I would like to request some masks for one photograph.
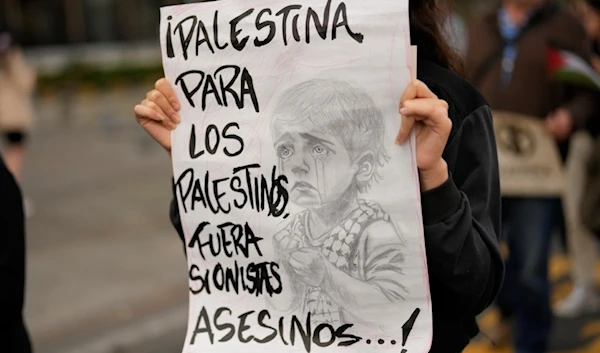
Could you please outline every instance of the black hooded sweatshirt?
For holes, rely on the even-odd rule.
[[[442,158],[447,162],[451,178],[440,187],[422,193],[421,197],[424,231],[431,295],[433,318],[433,341],[429,353],[457,353],[462,351],[479,332],[475,317],[491,304],[499,291],[504,275],[504,263],[499,247],[500,223],[500,191],[497,155],[491,111],[485,100],[473,86],[456,74],[432,62],[419,60],[417,67],[417,77],[422,81],[440,98],[449,103],[449,116],[454,124]],[[171,203],[170,217],[182,240],[184,239],[177,204],[174,199]]]
[[[31,352],[30,340],[23,321],[23,314],[25,283],[25,230],[22,197],[21,192],[11,173],[7,169],[0,156],[0,283],[0,352],[27,353]]]

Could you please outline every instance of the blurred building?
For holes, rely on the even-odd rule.
[[[159,10],[161,6],[193,1],[163,0],[0,0],[0,11],[2,24],[16,31],[24,46],[41,46],[83,43],[156,40],[158,32]]]

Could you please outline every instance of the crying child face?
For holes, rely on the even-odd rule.
[[[314,130],[303,132],[290,130],[281,134],[275,141],[274,146],[278,158],[280,171],[287,176],[290,187],[290,200],[299,206],[311,209],[318,208],[336,202],[354,187],[355,178],[357,171],[357,166],[352,161],[350,154],[338,139],[322,131]]]

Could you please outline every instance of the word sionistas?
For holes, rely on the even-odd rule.
[[[311,328],[311,318],[309,313],[304,324],[294,315],[291,320],[280,317],[276,324],[271,322],[271,314],[266,309],[259,312],[249,311],[233,317],[232,309],[221,307],[216,310],[211,319],[205,307],[203,307],[198,315],[197,322],[189,343],[193,346],[200,335],[207,335],[211,344],[215,344],[215,338],[220,342],[228,342],[234,338],[243,343],[255,342],[261,344],[268,343],[278,339],[285,345],[296,345],[299,337],[307,353],[311,353],[312,344],[322,348],[331,346],[337,342],[337,346],[350,346],[362,340],[362,338],[345,332],[351,328],[353,324],[346,324],[336,328],[329,324],[324,323]],[[257,334],[254,328],[259,328],[263,333]],[[215,333],[219,333],[219,337],[215,337]]]
[[[211,53],[215,54],[215,49],[224,50],[230,45],[237,51],[241,51],[250,43],[256,47],[260,47],[270,43],[274,40],[279,28],[283,42],[287,47],[290,30],[294,41],[301,42],[302,38],[300,28],[304,29],[303,37],[307,44],[311,41],[311,30],[314,28],[321,39],[326,40],[329,34],[332,41],[338,37],[338,28],[343,27],[348,35],[358,43],[362,43],[364,35],[353,32],[349,22],[346,5],[343,1],[338,3],[334,10],[331,5],[332,0],[328,0],[322,14],[318,14],[314,9],[299,4],[286,6],[277,11],[267,8],[259,10],[252,8],[240,14],[229,21],[229,34],[225,39],[219,37],[219,13],[215,10],[213,22],[206,24],[195,16],[189,16],[176,24],[172,23],[173,18],[169,15],[166,36],[166,50],[168,58],[174,58],[176,54],[173,41],[178,39],[182,50],[181,54],[186,61],[190,55],[190,50],[195,49],[192,55],[199,56],[201,46],[205,46]],[[253,40],[237,26],[248,18],[253,19],[255,30],[252,35]]]
[[[193,295],[197,295],[203,292],[210,295],[213,289],[219,291],[239,293],[243,291],[259,296],[265,292],[270,296],[281,293],[282,289],[281,277],[278,273],[279,265],[273,262],[250,263],[245,266],[239,264],[235,261],[232,267],[218,263],[212,271],[208,269],[201,270],[196,264],[192,264],[189,269],[190,289]],[[208,222],[202,222],[198,226],[188,244],[188,255],[195,250],[204,260],[209,253],[213,258],[225,257],[230,258],[242,256],[248,259],[251,255],[252,249],[259,258],[263,256],[258,243],[264,239],[255,235],[248,223],[244,225],[228,222],[218,225],[211,230],[207,229],[212,225]]]

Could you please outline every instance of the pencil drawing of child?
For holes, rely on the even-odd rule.
[[[408,292],[403,280],[404,256],[405,245],[396,227],[386,212],[377,203],[358,197],[369,191],[370,187],[381,179],[380,170],[389,159],[384,147],[385,125],[383,116],[369,96],[359,88],[349,83],[331,79],[316,79],[297,84],[284,92],[276,104],[271,123],[271,131],[281,173],[287,175],[290,201],[304,210],[292,216],[286,227],[274,235],[273,242],[277,258],[284,271],[284,290],[288,293],[272,300],[274,308],[287,312],[310,313],[314,325],[328,323],[335,327],[344,324],[381,328],[385,326],[384,317],[397,308]],[[395,190],[389,190],[391,198]]]

